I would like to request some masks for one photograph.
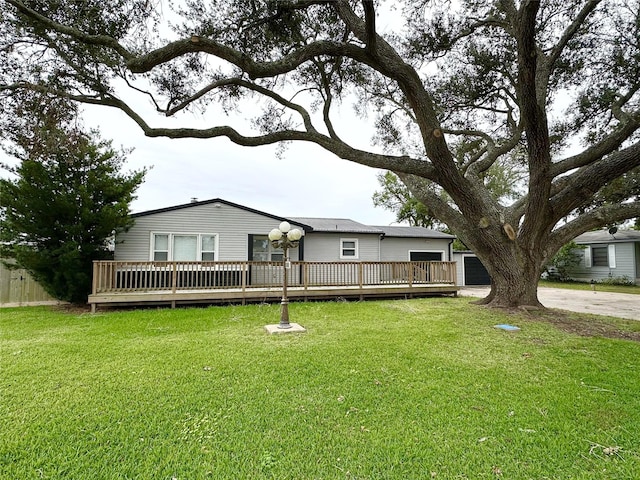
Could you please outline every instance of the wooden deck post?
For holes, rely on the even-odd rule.
[[[409,262],[409,269],[408,273],[409,273],[408,277],[409,283],[409,287],[413,287],[413,263],[411,262]]]
[[[97,261],[93,261],[92,282],[92,294],[95,294],[94,295],[98,293],[98,284],[97,286],[99,275],[98,277],[99,262]]]
[[[241,274],[241,278],[242,300],[242,305],[246,305],[246,287],[247,273],[249,266],[248,267],[248,262],[242,262]]]
[[[177,285],[177,266],[176,262],[172,262],[172,293],[174,294],[176,293]]]

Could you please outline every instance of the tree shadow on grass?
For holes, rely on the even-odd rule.
[[[640,322],[631,320],[611,319],[608,317],[593,315],[586,315],[575,313],[568,313],[563,311],[551,309],[546,310],[528,311],[523,316],[527,319],[548,323],[565,332],[586,337],[599,337],[629,340],[640,343]]]

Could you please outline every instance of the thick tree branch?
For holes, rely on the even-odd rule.
[[[363,7],[365,15],[365,22],[367,34],[366,45],[367,45],[367,49],[370,53],[375,55],[376,49],[377,34],[376,30],[375,15],[375,8],[373,0],[362,0]]]
[[[195,138],[204,139],[220,137],[225,137],[238,145],[255,147],[289,141],[303,141],[315,144],[343,159],[374,168],[403,172],[427,178],[434,178],[436,171],[431,162],[412,158],[408,156],[397,156],[378,154],[356,149],[341,141],[319,133],[315,129],[310,131],[284,130],[261,135],[249,136],[240,134],[237,130],[229,126],[218,126],[204,129],[151,127],[143,118],[126,103],[114,96],[98,96],[73,95],[63,91],[53,90],[43,85],[38,85],[22,82],[22,83],[1,87],[0,91],[6,90],[11,91],[26,89],[43,93],[51,93],[64,98],[83,103],[113,107],[119,109],[135,122],[148,137],[164,137],[176,139],[183,138]]]
[[[365,49],[346,43],[326,40],[314,42],[298,48],[291,53],[271,62],[257,62],[239,51],[207,38],[197,36],[172,42],[137,57],[113,38],[106,35],[89,35],[76,28],[60,24],[46,17],[27,7],[21,2],[17,0],[5,0],[13,5],[22,13],[30,17],[47,28],[69,36],[83,43],[112,49],[120,55],[126,62],[127,68],[133,73],[145,73],[162,64],[167,63],[188,53],[205,53],[213,55],[230,63],[242,69],[252,79],[272,77],[292,71],[305,62],[322,55],[333,56],[347,56],[368,64],[370,59]]]
[[[241,69],[252,79],[272,77],[293,71],[302,64],[316,57],[323,56],[347,56],[368,64],[371,60],[364,49],[347,43],[325,40],[317,41],[298,48],[291,53],[271,62],[257,62],[241,52],[213,40],[202,37],[192,36],[191,38],[175,41],[148,53],[128,60],[126,65],[134,73],[145,73],[157,66],[171,61],[189,53],[206,53],[227,61]]]
[[[536,18],[540,5],[538,1],[524,0],[517,14],[516,21],[518,65],[518,86],[517,91],[523,125],[527,141],[529,172],[529,192],[536,192],[529,195],[529,201],[526,206],[526,212],[521,230],[522,236],[530,241],[532,245],[536,245],[545,230],[539,227],[547,222],[549,206],[547,202],[551,184],[550,167],[551,163],[549,134],[546,115],[542,107],[545,99],[538,98],[537,71],[537,63],[538,49],[536,43]]]
[[[384,39],[378,36],[376,42],[376,50],[375,55],[370,56],[366,63],[383,75],[397,82],[416,118],[416,123],[420,130],[425,151],[435,168],[436,182],[452,194],[456,203],[461,204],[473,204],[481,201],[476,192],[471,191],[467,181],[458,170],[452,155],[447,145],[438,120],[432,97],[425,89],[422,81],[416,70],[402,59],[394,48],[389,45]],[[339,0],[334,4],[339,16],[360,41],[366,42],[367,32],[365,23],[354,13],[347,0]]]
[[[599,160],[604,156],[613,152],[621,146],[640,126],[640,113],[636,113],[634,116],[630,116],[627,122],[621,124],[609,135],[582,152],[576,155],[567,158],[553,164],[551,171],[551,175],[555,177],[574,169],[582,167]]]
[[[421,177],[400,172],[393,172],[398,176],[407,187],[413,196],[426,206],[433,213],[435,217],[447,224],[451,228],[455,230],[461,229],[464,224],[464,219],[460,213],[435,193],[430,182]]]
[[[548,262],[562,246],[569,242],[582,233],[601,227],[603,225],[624,221],[630,218],[640,217],[640,202],[634,202],[619,204],[607,204],[589,212],[581,215],[551,233],[548,243],[545,247],[545,261]]]
[[[550,200],[550,204],[553,214],[550,218],[553,225],[576,208],[589,203],[593,196],[607,183],[640,165],[640,141],[629,147],[611,154],[605,158],[585,166],[563,179],[558,185],[562,187]]]

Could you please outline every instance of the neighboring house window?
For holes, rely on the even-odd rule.
[[[282,261],[284,254],[282,248],[274,248],[266,235],[253,235],[252,256],[253,261]]]
[[[161,233],[152,233],[152,249],[151,256],[154,261],[214,261],[216,257],[217,234],[183,234]]]
[[[608,249],[605,245],[605,247],[592,247],[591,258],[593,267],[609,267],[608,254]]]
[[[358,239],[341,239],[340,242],[341,242],[340,259],[358,259]]]

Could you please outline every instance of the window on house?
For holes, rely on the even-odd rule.
[[[253,235],[252,256],[253,261],[282,261],[284,254],[282,249],[274,248],[266,235]]]
[[[197,250],[198,236],[196,235],[173,235],[173,252],[172,259],[175,261],[196,261],[198,252]]]
[[[591,258],[592,262],[592,266],[597,267],[609,267],[608,253],[608,249],[605,245],[605,247],[592,247]]]
[[[215,245],[216,235],[201,235],[201,261],[215,261]]]
[[[152,257],[154,261],[167,261],[169,258],[169,234],[155,234],[153,241],[153,253]]]
[[[358,259],[358,239],[341,239],[341,243],[340,258],[345,259]]]
[[[216,244],[217,236],[214,234],[183,234],[161,233],[154,233],[152,236],[152,251],[151,256],[154,261],[214,261],[216,258]]]

